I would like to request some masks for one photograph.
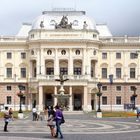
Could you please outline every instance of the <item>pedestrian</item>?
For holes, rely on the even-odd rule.
[[[56,128],[56,133],[55,137],[59,137],[58,136],[60,133],[60,138],[63,139],[63,135],[61,129],[62,120],[64,124],[64,118],[63,114],[58,105],[56,107],[55,105],[56,112],[55,110],[55,114]]]
[[[52,138],[53,137],[55,137],[55,128],[54,130],[55,126],[55,120],[54,122],[55,116],[55,112],[53,108],[53,106],[50,107],[50,112],[47,122],[47,126],[51,127],[50,128]]]
[[[48,116],[48,108],[46,106],[44,109],[44,120],[47,120]]]
[[[32,109],[33,121],[35,121],[37,120],[37,109],[35,107]]]
[[[4,116],[4,121],[5,123],[4,128],[4,132],[8,132],[7,128],[9,121],[10,117],[8,109],[8,107],[5,107]]]
[[[50,116],[51,108],[51,106],[48,106],[48,118]]]
[[[14,120],[13,113],[13,111],[11,107],[9,110],[10,121]]]
[[[135,121],[139,121],[140,109],[138,106],[137,108],[137,120]]]

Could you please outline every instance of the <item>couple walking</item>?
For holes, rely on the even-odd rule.
[[[55,106],[55,112],[52,106],[48,111],[49,116],[47,122],[48,120],[47,124],[50,128],[52,137],[56,137],[57,138],[60,134],[60,138],[63,139],[63,135],[61,129],[61,124],[64,123],[64,117],[62,112],[60,108],[58,107],[60,106]],[[56,133],[55,130],[55,125],[56,127]]]

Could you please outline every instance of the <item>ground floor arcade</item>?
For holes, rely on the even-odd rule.
[[[38,94],[34,94],[32,95],[32,99],[33,103],[35,101],[39,109],[42,110],[44,107],[53,105],[54,106],[58,104],[63,106],[65,108],[72,111],[73,110],[90,110],[94,109],[94,103],[91,98],[91,94],[89,94],[88,89],[86,86],[64,86],[65,94],[71,96],[66,98],[60,97],[62,98],[53,97],[58,94],[59,86],[39,86],[39,92]]]

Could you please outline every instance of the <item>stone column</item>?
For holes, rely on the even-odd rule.
[[[54,97],[54,106],[58,105],[57,104],[57,98]],[[55,86],[54,89],[54,93],[56,96],[57,92],[57,86]]]
[[[54,67],[54,75],[58,76],[59,74],[59,62],[57,49],[55,49],[55,54]]]
[[[88,95],[87,91],[87,87],[85,85],[84,87],[84,99],[83,110],[86,111],[87,111],[87,104],[88,106],[87,99],[88,101],[87,97],[88,99],[87,93]]]
[[[73,74],[73,62],[72,53],[72,49],[70,49],[69,52],[69,59],[68,64],[69,62],[68,71],[68,75],[72,76]]]
[[[70,86],[69,89],[70,98],[69,99],[69,111],[72,111],[73,110],[72,97],[72,86]]]
[[[86,71],[87,79],[90,79],[91,77],[91,59],[89,58],[89,54],[87,52],[86,63],[87,61],[86,65],[87,63],[86,67]],[[89,51],[90,51],[90,50],[89,49]]]
[[[43,111],[43,86],[39,86],[39,110]]]
[[[98,65],[98,61],[96,62],[95,60],[95,69],[94,67],[95,79],[99,80],[98,79],[100,74],[101,75],[100,72],[101,74],[101,70],[99,70]],[[102,76],[100,76],[100,77],[101,77]]]
[[[41,73],[44,77],[46,75],[45,72],[45,66],[44,53],[44,49],[41,49],[41,59],[40,57],[41,61]]]
[[[87,73],[86,70],[87,69],[86,66],[87,68],[86,63],[86,56],[87,58],[86,53],[86,49],[84,48],[83,52],[83,56],[82,69],[82,75],[85,75]]]
[[[39,78],[41,70],[40,72],[40,70],[41,66],[40,68],[40,49],[37,49],[37,55],[36,64],[36,68],[37,80]]]

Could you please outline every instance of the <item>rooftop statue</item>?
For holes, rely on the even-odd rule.
[[[59,24],[56,24],[55,27],[57,29],[71,29],[72,27],[72,23],[68,24],[68,20],[67,16],[63,16]]]
[[[42,21],[41,20],[40,25],[41,29],[44,28],[44,22]]]

